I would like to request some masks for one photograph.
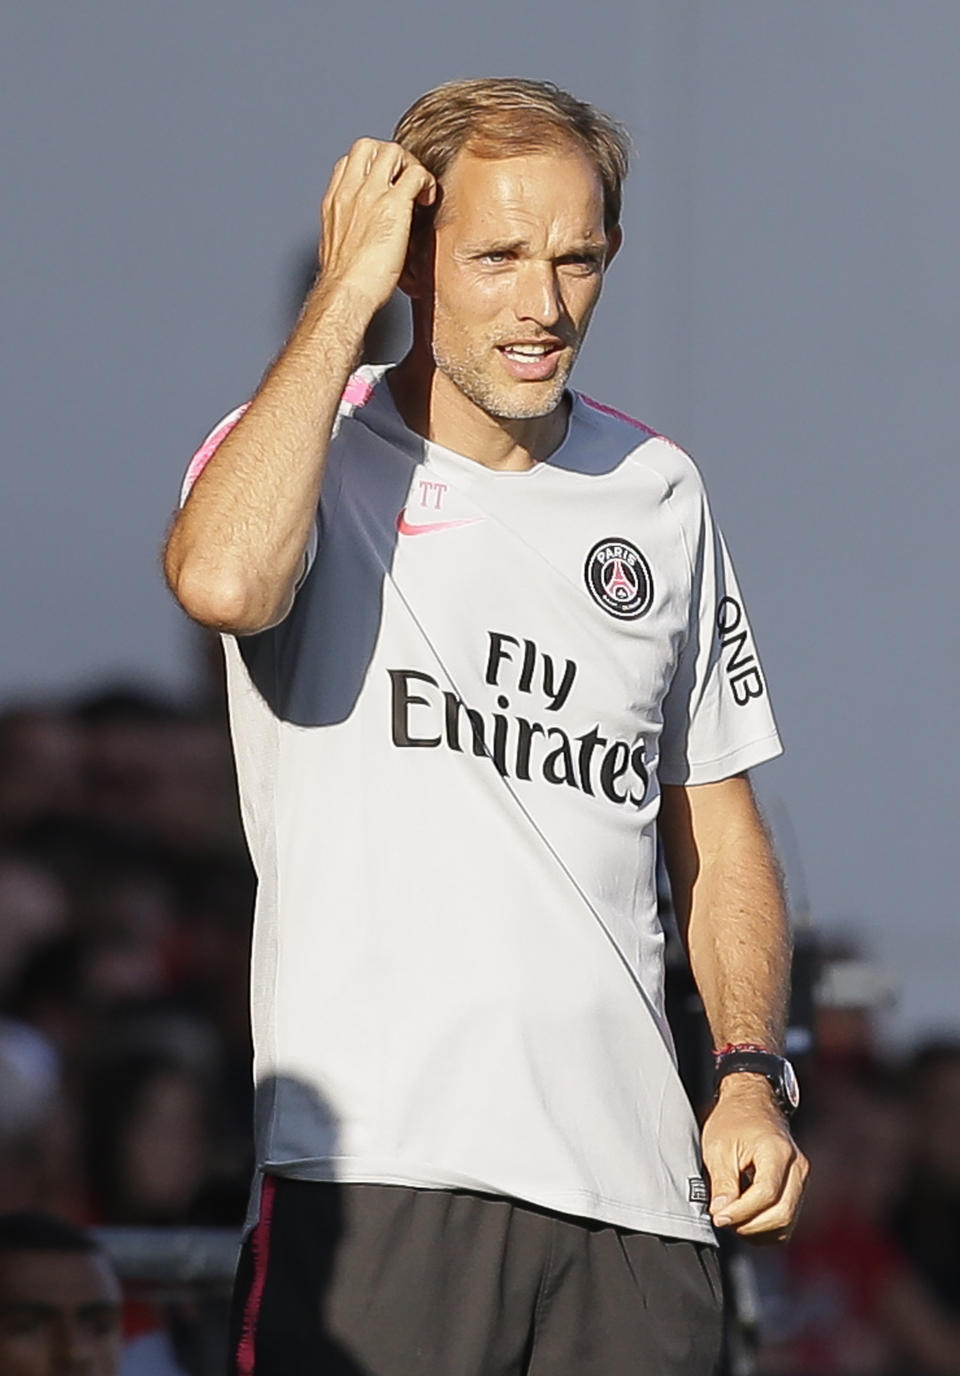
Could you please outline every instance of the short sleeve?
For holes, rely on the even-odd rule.
[[[780,755],[782,747],[769,699],[767,686],[732,563],[722,536],[713,523],[705,493],[699,484],[682,529],[691,565],[691,589],[687,635],[664,703],[659,772],[660,781],[669,784],[697,784],[719,781]]]
[[[179,506],[184,506],[196,482],[222,442],[232,431],[248,408],[250,402],[246,402],[234,409],[215,426],[192,457],[185,473],[181,486]],[[310,571],[316,556],[318,541],[317,525],[315,521],[311,528],[305,553],[305,562],[297,582],[298,589]]]

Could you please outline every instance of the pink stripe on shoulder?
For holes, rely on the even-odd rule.
[[[186,500],[194,484],[207,465],[219,446],[236,425],[249,406],[248,402],[238,407],[227,415],[213,430],[193,456],[186,471],[181,490],[181,507]]]
[[[255,1376],[256,1366],[256,1332],[263,1300],[269,1260],[270,1238],[276,1183],[273,1177],[265,1175],[262,1182],[262,1192],[259,1218],[251,1237],[251,1247],[253,1259],[253,1275],[245,1306],[237,1355],[237,1376]]]
[[[640,430],[651,436],[658,436],[656,431],[641,421],[621,411],[600,402],[580,392],[581,400],[594,410],[623,421],[635,428]]]
[[[342,395],[342,402],[361,407],[369,401],[374,391],[374,386],[358,373],[354,373],[350,378]]]
[[[224,439],[228,436],[249,407],[250,402],[246,402],[231,412],[216,426],[193,456],[187,468],[181,488],[180,502],[182,508],[195,483]],[[374,385],[355,372],[350,378],[342,395],[342,402],[360,408],[369,401],[374,392]]]

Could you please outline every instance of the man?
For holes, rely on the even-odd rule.
[[[254,966],[258,1157],[263,1181],[237,1284],[237,1371],[273,1376],[312,1370],[441,1376],[709,1372],[720,1325],[713,1239],[692,1113],[679,1084],[662,1004],[662,947],[654,880],[658,812],[682,923],[726,1074],[702,1139],[716,1223],[749,1235],[788,1229],[806,1172],[766,1074],[778,1083],[788,945],[774,862],[743,771],[780,751],[740,596],[691,460],[645,427],[565,388],[620,238],[626,139],[606,116],[545,82],[484,80],[450,83],[418,100],[387,143],[362,138],[336,166],[324,199],[321,273],[291,339],[251,403],[219,425],[193,461],[165,561],[170,584],[189,614],[224,633],[241,798],[259,884]],[[398,367],[354,370],[368,324],[398,284],[413,302],[413,347]]]
[[[121,1289],[108,1256],[88,1234],[49,1214],[25,1212],[0,1216],[0,1370],[4,1376],[118,1376],[121,1347]]]

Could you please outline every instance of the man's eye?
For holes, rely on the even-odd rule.
[[[120,1316],[112,1312],[102,1312],[87,1317],[85,1326],[90,1335],[97,1338],[112,1337],[119,1332]]]
[[[12,1337],[25,1337],[41,1333],[47,1328],[47,1320],[41,1315],[26,1314],[22,1315],[9,1316],[0,1323],[0,1333]]]
[[[510,254],[506,251],[488,251],[481,255],[482,261],[497,264],[501,264],[510,260]]]

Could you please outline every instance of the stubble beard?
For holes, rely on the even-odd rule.
[[[490,374],[499,366],[494,359],[495,346],[465,341],[460,349],[450,349],[438,336],[445,332],[434,328],[432,344],[433,361],[436,369],[449,379],[466,398],[492,418],[507,420],[522,420],[548,416],[559,406],[580,345],[579,340],[560,357],[554,377],[540,383],[501,381]]]

